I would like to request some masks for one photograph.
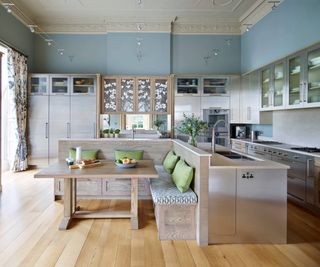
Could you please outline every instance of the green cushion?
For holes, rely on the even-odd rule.
[[[126,157],[132,159],[138,160],[142,160],[143,158],[144,151],[142,150],[115,150],[115,159],[117,160],[122,159]]]
[[[185,192],[189,189],[191,182],[193,178],[193,168],[188,165],[183,161],[185,160],[179,160],[174,169],[172,176],[173,181],[180,192]]]
[[[84,160],[93,160],[97,158],[97,156],[98,150],[82,150],[81,155],[81,159]],[[76,149],[72,148],[69,151],[69,158],[72,158],[74,161],[76,158]]]
[[[163,162],[163,166],[167,173],[168,172],[170,174],[172,173],[174,169],[177,162],[178,162],[179,158],[173,151],[169,151],[166,156]]]

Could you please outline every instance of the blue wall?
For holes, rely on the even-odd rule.
[[[29,71],[32,71],[34,59],[34,34],[31,33],[29,29],[14,17],[11,14],[7,13],[5,9],[0,5],[0,40],[8,43],[16,48],[28,56],[28,63]]]
[[[260,21],[248,32],[242,35],[241,40],[241,68],[242,74],[272,62],[296,51],[320,41],[320,0],[285,0],[279,7],[267,15]]]
[[[172,44],[172,73],[178,74],[189,73],[193,73],[206,74],[210,73],[219,74],[236,74],[240,73],[240,42],[241,38],[237,35],[230,36],[226,35],[173,35]],[[214,49],[219,49],[219,55],[215,56],[208,60],[207,64],[203,58]],[[230,45],[227,44],[226,40],[230,40]]]

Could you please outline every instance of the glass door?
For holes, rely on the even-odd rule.
[[[135,108],[135,95],[134,91],[135,85],[135,79],[133,78],[121,78],[121,82],[120,101],[120,111],[123,112],[134,112]]]
[[[151,110],[151,80],[148,78],[142,79],[144,78],[139,78],[137,81],[138,90],[137,93],[138,94],[137,99],[138,103],[137,104],[138,110],[136,111],[141,112],[150,112]]]
[[[95,94],[95,77],[72,77],[72,94],[83,95],[92,94],[90,95]]]
[[[270,68],[263,70],[261,76],[261,102],[262,108],[267,108],[271,105],[269,105],[270,91]]]
[[[316,49],[318,50],[313,51],[308,54],[308,71],[307,78],[308,76],[307,97],[307,103],[316,103],[320,102],[320,49]]]
[[[289,105],[297,105],[301,103],[301,97],[300,86],[302,77],[301,72],[301,56],[296,56],[296,57],[289,59]]]
[[[53,95],[68,95],[69,93],[69,77],[65,76],[52,76],[51,79],[51,92],[49,92]]]
[[[169,112],[169,94],[168,89],[169,91],[168,79],[164,79],[158,78],[160,79],[155,79],[154,96],[154,112],[159,113],[165,113]]]
[[[284,77],[284,63],[282,62],[280,63],[275,65],[274,70],[274,79],[273,77],[274,82],[273,101],[273,105],[274,107],[278,107],[283,106],[283,98],[285,82]]]
[[[199,79],[197,78],[177,78],[177,83],[176,94],[179,95],[198,95],[200,94],[199,89]]]
[[[118,82],[117,78],[113,78],[112,77],[108,78],[103,78],[103,104],[102,111],[103,113],[116,112],[117,110],[117,105],[118,101],[117,96],[117,86]]]
[[[36,75],[38,76],[33,76],[29,77],[29,90],[30,94],[37,95],[44,95],[48,94],[49,83],[48,80],[48,76],[40,76]]]
[[[203,81],[203,89],[202,94],[205,95],[228,95],[227,86],[228,79],[226,78],[204,78]]]

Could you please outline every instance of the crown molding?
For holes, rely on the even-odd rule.
[[[172,32],[175,34],[222,34],[220,35],[227,34],[225,35],[230,34],[236,35],[240,34],[240,24],[236,22],[231,22],[227,23],[202,24],[186,23],[174,23]]]

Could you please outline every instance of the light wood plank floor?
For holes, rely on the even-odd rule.
[[[0,266],[10,267],[15,266],[115,266],[201,266],[234,266],[238,267],[247,266],[307,266],[305,267],[320,266],[320,219],[289,203],[288,218],[288,245],[214,245],[203,247],[198,247],[195,241],[159,241],[151,201],[140,201],[139,211],[142,230],[130,230],[130,221],[126,219],[120,219],[78,220],[74,222],[71,229],[67,231],[58,231],[63,209],[61,201],[53,202],[53,181],[32,178],[34,171],[27,172],[14,174],[7,173],[3,174],[3,191],[0,198]],[[98,200],[81,201],[81,205],[91,209],[106,207],[113,209],[129,209],[129,201],[110,200],[106,201]]]

